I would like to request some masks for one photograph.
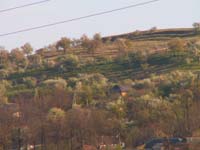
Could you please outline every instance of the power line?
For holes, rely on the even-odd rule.
[[[1,10],[0,9],[0,13],[2,13],[14,10],[22,8],[31,6],[36,5],[38,5],[52,0],[42,0],[44,1],[40,1],[36,2],[23,5],[14,7]]]
[[[80,20],[93,17],[96,16],[98,16],[111,13],[127,9],[130,9],[131,8],[140,6],[145,5],[159,1],[162,1],[160,0],[153,0],[145,2],[144,2],[131,5],[128,6],[115,9],[102,12],[91,14],[84,16],[71,19],[62,21],[56,22],[49,24],[47,24],[43,25],[30,28],[28,28],[12,32],[4,33],[5,34],[0,34],[0,37],[16,34],[29,31],[35,30],[48,27],[57,25],[71,22]]]

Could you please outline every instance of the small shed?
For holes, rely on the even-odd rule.
[[[119,94],[124,97],[124,95],[125,97],[130,89],[130,87],[128,86],[114,85],[111,89],[111,94]]]

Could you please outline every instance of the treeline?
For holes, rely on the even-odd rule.
[[[22,147],[27,148],[29,144],[42,149],[55,150],[77,150],[82,149],[84,145],[92,145],[96,148],[103,143],[110,145],[114,143],[119,144],[124,141],[127,147],[132,147],[141,144],[150,138],[157,137],[181,137],[199,135],[199,129],[200,121],[198,115],[200,105],[199,100],[199,80],[198,75],[188,71],[177,71],[162,75],[153,75],[148,78],[134,81],[130,79],[123,80],[116,83],[109,82],[103,75],[97,74],[83,75],[76,78],[71,78],[67,81],[62,79],[52,79],[46,80],[36,87],[33,96],[25,93],[16,95],[14,103],[8,103],[1,104],[0,113],[0,118],[1,122],[0,127],[0,148],[4,150],[12,148],[19,149]],[[116,87],[120,87],[120,91],[116,90]],[[3,95],[0,96],[2,101]]]

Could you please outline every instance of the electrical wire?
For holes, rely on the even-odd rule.
[[[39,26],[28,28],[23,29],[12,32],[4,33],[5,34],[0,34],[0,37],[2,37],[15,34],[21,33],[25,32],[39,29],[48,27],[55,26],[57,25],[71,22],[81,20],[88,18],[94,17],[96,16],[100,16],[106,14],[108,14],[119,11],[132,8],[153,3],[160,1],[162,0],[150,0],[152,1],[148,1],[144,2],[131,5],[128,6],[115,9],[102,12],[98,12],[98,13],[91,14],[84,16],[71,19],[57,22],[52,23]]]
[[[40,1],[36,2],[23,5],[14,7],[1,10],[0,9],[0,13],[3,13],[14,10],[26,7],[31,7],[29,6],[37,5],[48,2],[48,1],[52,1],[50,0],[42,0],[44,1]]]

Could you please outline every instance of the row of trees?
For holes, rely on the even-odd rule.
[[[69,150],[80,150],[85,145],[92,145],[96,146],[105,142],[102,137],[107,137],[107,140],[111,140],[117,137],[119,142],[124,141],[128,147],[138,145],[152,137],[192,136],[194,134],[198,133],[200,122],[198,115],[199,105],[199,81],[197,75],[191,72],[177,71],[171,73],[159,76],[152,75],[151,77],[146,79],[133,81],[129,79],[120,82],[117,84],[128,87],[127,94],[123,96],[118,93],[109,92],[113,86],[113,82],[108,82],[106,78],[102,75],[98,74],[83,75],[78,78],[72,78],[67,81],[63,79],[50,79],[43,82],[35,88],[33,95],[19,94],[14,97],[15,104],[7,103],[2,103],[0,109],[1,113],[0,118],[1,122],[0,127],[0,149],[6,150],[12,147],[15,148],[25,147],[31,144],[44,150],[46,149],[51,150],[55,149],[60,150],[64,149]],[[5,82],[0,84],[5,86]],[[1,95],[1,99],[6,95]]]
[[[60,64],[60,59],[48,59],[55,56],[62,58],[62,62],[64,57],[67,61],[68,57],[71,62],[72,56],[74,62],[79,62],[78,57],[82,57],[81,56],[78,51],[82,51],[82,49],[86,50],[86,54],[92,55],[93,59],[98,58],[98,53],[102,53],[102,57],[110,58],[110,56],[103,56],[104,50],[108,48],[108,47],[112,47],[112,49],[116,49],[118,52],[114,55],[122,58],[123,57],[128,57],[128,55],[133,52],[144,53],[146,52],[144,51],[135,50],[133,44],[130,40],[126,39],[118,39],[113,42],[109,44],[102,41],[100,34],[95,34],[93,38],[91,39],[84,35],[79,39],[73,40],[66,38],[62,38],[53,45],[49,45],[48,47],[36,51],[36,54],[32,54],[33,49],[29,43],[26,43],[23,47],[14,49],[9,52],[2,48],[0,50],[0,65],[2,77],[10,72],[23,71],[30,69],[49,67],[53,67],[57,64]],[[195,51],[196,56],[198,54],[197,49],[194,43],[183,40],[179,38],[175,38],[168,42],[168,46],[167,44],[166,47],[160,47],[160,49],[171,50],[174,52],[174,56],[180,52],[187,50],[191,51],[189,52]],[[151,48],[148,53],[151,53]],[[58,52],[63,51],[63,54]],[[77,52],[77,57],[72,55],[76,55]],[[187,44],[191,44],[188,47]]]
[[[54,44],[36,51],[35,55],[34,53],[33,55],[33,47],[28,43],[27,43],[20,48],[17,48],[13,49],[9,52],[2,47],[0,49],[0,67],[2,76],[6,76],[8,73],[13,72],[18,72],[23,71],[29,69],[41,68],[46,67],[51,67],[56,65],[54,64],[60,64],[59,59],[55,60],[48,60],[49,55],[50,57],[54,56],[54,52],[57,57],[63,50],[63,54],[60,55],[65,59],[69,58],[69,62],[72,57],[75,62],[78,58],[73,58],[77,56],[72,56],[73,51],[74,47],[76,49],[86,49],[88,53],[93,54],[96,49],[101,47],[102,43],[100,34],[95,34],[93,38],[89,39],[86,35],[84,35],[79,39],[72,40],[66,37],[62,38]],[[70,54],[66,53],[68,52],[70,51]],[[46,53],[46,55],[43,54]]]
[[[65,80],[61,79],[47,80],[43,82],[40,86],[36,88],[33,96],[27,98],[25,95],[18,95],[15,99],[15,105],[13,106],[8,103],[2,105],[1,113],[0,117],[1,123],[0,129],[1,139],[0,149],[6,150],[11,148],[11,147],[20,149],[20,148],[31,144],[42,149],[56,149],[60,150],[62,149],[77,150],[82,148],[84,144],[98,145],[102,141],[98,140],[102,136],[111,136],[116,134],[115,128],[117,128],[120,123],[114,116],[112,117],[107,110],[100,110],[96,108],[91,109],[89,106],[92,106],[92,100],[98,97],[97,93],[100,95],[97,91],[106,86],[106,79],[101,75],[96,74],[92,75],[87,75],[76,80],[72,79],[68,86]],[[6,110],[7,106],[12,108]],[[4,134],[3,130],[8,134]],[[89,87],[90,84],[93,87]],[[89,89],[86,92],[85,89]],[[82,106],[86,106],[88,107],[80,107]],[[72,82],[76,81],[75,84]]]

